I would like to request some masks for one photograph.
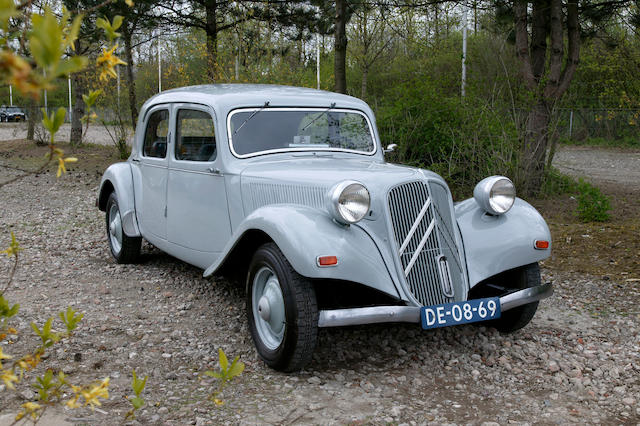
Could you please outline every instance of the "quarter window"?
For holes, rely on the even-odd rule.
[[[214,161],[217,154],[213,119],[209,114],[203,111],[184,109],[180,109],[177,116],[175,156],[177,160],[198,161]]]
[[[169,124],[169,115],[168,110],[157,110],[152,113],[149,118],[146,125],[143,152],[145,156],[149,157],[162,158],[166,157],[168,139],[167,139]]]

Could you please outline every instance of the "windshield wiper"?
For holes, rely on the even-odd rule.
[[[264,105],[259,109],[255,111],[246,119],[244,121],[234,132],[232,136],[235,136],[242,127],[257,114],[269,106],[270,102],[266,101]]]
[[[332,109],[335,108],[336,104],[334,101],[327,109],[323,111],[315,118],[310,122],[303,128],[302,127],[301,132],[305,130],[310,126],[322,116]]]

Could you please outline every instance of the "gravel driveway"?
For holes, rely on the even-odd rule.
[[[74,339],[55,346],[46,365],[66,372],[72,382],[80,383],[111,376],[110,397],[99,410],[49,411],[49,423],[115,424],[127,412],[131,369],[149,377],[144,396],[148,404],[137,418],[143,424],[353,424],[498,423],[614,423],[637,424],[640,420],[640,291],[626,283],[546,270],[542,279],[555,281],[556,295],[542,303],[533,323],[516,334],[502,335],[486,327],[469,326],[423,331],[416,325],[382,325],[320,330],[317,353],[305,372],[286,375],[269,370],[257,357],[246,325],[243,289],[221,278],[203,279],[201,271],[145,245],[142,265],[116,265],[108,252],[103,214],[93,207],[99,178],[74,172],[59,181],[49,174],[31,177],[0,189],[0,247],[6,246],[11,229],[25,248],[14,286],[7,297],[21,305],[19,319],[13,322],[20,334],[2,342],[5,353],[18,354],[36,345],[28,322],[42,323],[70,305],[86,314]],[[231,356],[240,355],[247,367],[241,378],[224,391],[221,408],[205,400],[214,385],[211,379],[201,379],[201,372],[216,365],[218,347]],[[7,423],[26,399],[36,398],[29,389],[20,395],[0,391],[0,424]],[[11,264],[6,257],[0,257],[0,276],[5,276]],[[0,168],[0,182],[11,176],[11,172]]]
[[[115,133],[112,126],[108,126],[109,130],[108,132],[102,124],[92,124],[89,127],[84,138],[84,142],[102,145],[113,145],[113,140],[109,135],[109,131],[114,135]],[[18,139],[24,139],[27,135],[27,123],[0,123],[0,141],[4,141]],[[63,141],[68,142],[70,138],[71,125],[68,123],[64,123],[60,128],[56,136],[56,141]]]

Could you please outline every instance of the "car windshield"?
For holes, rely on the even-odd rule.
[[[18,113],[22,112],[20,108],[16,107],[8,107],[7,110],[7,112],[14,113]]]
[[[371,154],[375,153],[375,145],[368,119],[362,112],[329,108],[311,109],[264,109],[256,113],[256,108],[233,111],[229,115],[229,135],[234,154],[241,157],[270,152],[310,150],[343,151]]]

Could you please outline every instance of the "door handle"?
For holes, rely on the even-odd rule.
[[[136,162],[140,162],[140,159],[136,158],[132,158],[131,161]]]
[[[212,174],[216,175],[220,175],[221,177],[222,173],[221,174],[220,169],[212,167],[208,167],[210,168],[207,168],[207,171]]]

